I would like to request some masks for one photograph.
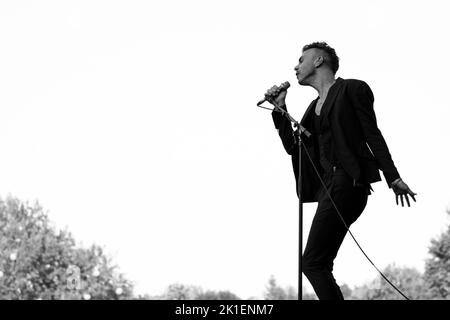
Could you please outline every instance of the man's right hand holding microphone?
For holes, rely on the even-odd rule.
[[[267,91],[265,95],[265,98],[259,102],[258,101],[258,106],[264,102],[265,101],[267,101],[276,107],[285,106],[285,99],[287,94],[287,90],[290,86],[289,82],[284,82],[279,86],[275,86],[275,85],[268,90]]]

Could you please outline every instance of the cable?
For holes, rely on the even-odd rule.
[[[339,211],[328,190],[317,169],[308,152],[306,147],[301,139],[300,140],[301,144],[302,144],[306,154],[316,173],[326,192],[338,214],[344,225],[356,244],[361,251],[368,260],[372,265],[387,282],[401,295],[407,300],[411,300],[404,294],[393,284],[389,280],[376,266],[361,247],[356,239],[353,235]]]
[[[382,277],[384,279],[401,295],[407,300],[411,300],[407,296],[400,291],[375,265],[362,248],[352,233],[339,211],[327,188],[311,158],[308,152],[306,147],[301,138],[300,141],[307,156],[314,169],[314,170],[332,203],[344,225],[347,230],[356,244],[363,254],[372,265]],[[280,108],[276,107],[273,109],[266,108],[261,106],[257,106],[259,107],[274,111],[281,112],[284,116],[289,115],[289,120],[293,121],[297,124],[300,124],[294,120],[288,113],[288,112]],[[305,132],[306,135],[309,132]],[[300,130],[301,128],[296,129]],[[298,169],[301,170],[301,168]]]

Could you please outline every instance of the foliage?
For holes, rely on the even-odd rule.
[[[43,212],[43,208],[37,203],[32,206],[10,196],[4,200],[0,198],[0,299],[128,299],[132,297],[132,284],[116,271],[116,267],[111,264],[111,260],[105,255],[101,247],[93,245],[89,248],[78,248],[72,235],[66,231],[57,231],[50,224],[47,214]]]
[[[340,289],[344,298],[344,300],[351,300],[352,298],[352,289],[346,284],[344,284],[340,286]]]
[[[392,283],[405,295],[410,299],[415,300],[428,298],[425,291],[426,286],[422,274],[417,270],[413,268],[403,267],[397,267],[394,265],[388,265],[382,272],[386,277]],[[351,293],[349,299],[358,300],[404,300],[405,298],[399,293],[384,279],[380,275],[374,280],[361,286],[355,288]]]
[[[238,296],[233,293],[229,291],[216,291],[208,290],[205,292],[203,292],[199,294],[196,298],[198,300],[241,300]]]
[[[424,277],[429,289],[429,294],[432,299],[450,299],[450,225],[446,231],[440,235],[437,239],[433,239],[429,248],[429,252],[430,256],[426,262]],[[446,212],[450,215],[450,210]]]
[[[168,286],[167,290],[161,298],[167,300],[195,300],[197,296],[201,293],[201,288],[197,286],[187,285],[177,283]]]
[[[134,297],[132,284],[121,274],[117,272],[117,268],[105,254],[102,248],[96,245],[86,248],[78,247],[72,235],[66,230],[57,230],[51,226],[47,215],[38,203],[32,205],[10,196],[5,199],[0,199],[0,299],[158,299],[181,300],[240,300],[238,296],[229,291],[220,291],[204,290],[197,286],[176,283],[169,286],[162,296],[145,295]],[[430,256],[426,261],[424,274],[413,268],[390,265],[383,270],[387,278],[393,283],[408,297],[413,300],[422,299],[450,299],[450,227],[436,239],[432,239],[429,249]],[[342,285],[341,290],[345,299],[362,300],[400,300],[405,299],[380,276],[372,281],[352,289],[347,285]],[[297,290],[291,286],[284,288],[278,285],[275,278],[271,275],[264,293],[264,300],[298,300]],[[317,300],[316,294],[308,293],[303,287],[303,300]]]
[[[429,256],[426,260],[425,267],[425,271],[423,274],[413,268],[400,268],[393,266],[388,266],[383,272],[391,282],[392,282],[409,298],[413,300],[446,300],[450,299],[450,225],[437,239],[432,239],[429,248]],[[386,300],[393,300],[404,299],[401,295],[394,290],[380,275],[374,281],[355,288],[350,293],[346,298],[351,299]],[[450,215],[450,210],[446,212]]]
[[[291,286],[284,288],[278,285],[274,276],[272,275],[269,279],[264,295],[264,299],[269,300],[298,300],[298,293],[296,289]],[[315,294],[307,293],[305,288],[303,288],[302,293],[302,299],[305,300],[317,300],[317,299]]]
[[[163,295],[159,297],[155,297],[156,299],[165,300],[241,300],[238,296],[233,293],[229,291],[213,291],[211,290],[203,291],[203,289],[197,286],[180,284],[181,283],[176,283],[168,286],[168,287]]]

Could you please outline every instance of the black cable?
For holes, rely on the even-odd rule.
[[[382,277],[384,279],[401,295],[407,300],[411,300],[407,296],[400,291],[385,275],[380,271],[368,256],[359,244],[355,237],[353,235],[346,223],[339,211],[330,194],[316,167],[309,154],[306,147],[300,138],[301,145],[302,144],[306,154],[313,167],[315,172],[319,179],[332,203],[344,225],[347,230],[358,247],[367,259],[378,272]],[[300,130],[300,133],[302,133],[302,128],[297,121],[290,117],[289,113],[281,108],[275,107],[275,109],[271,109],[263,107],[258,105],[259,107],[274,111],[281,112],[283,116],[288,115],[289,121],[294,121],[297,127],[297,130]],[[303,132],[308,135],[307,131]],[[301,170],[301,168],[298,169]]]
[[[375,265],[372,261],[367,255],[361,247],[353,235],[342,216],[339,211],[330,194],[326,186],[312,160],[302,140],[300,138],[300,141],[309,159],[326,192],[337,212],[344,225],[356,244],[361,251],[368,260],[372,265],[387,282],[401,295],[407,300],[411,300],[404,294],[393,284],[389,280]]]

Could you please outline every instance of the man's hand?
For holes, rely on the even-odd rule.
[[[287,94],[287,90],[281,90],[281,93],[279,87],[275,86],[274,86],[268,90],[265,95],[267,98],[268,96],[267,101],[272,104],[272,105],[277,106],[285,105],[285,99]]]
[[[404,196],[408,205],[410,208],[410,204],[408,196],[409,194],[416,203],[416,200],[414,196],[418,194],[413,192],[403,180],[399,178],[392,183],[392,188],[396,196],[396,202],[398,206],[398,199],[400,196],[402,207],[404,206],[403,197]]]

